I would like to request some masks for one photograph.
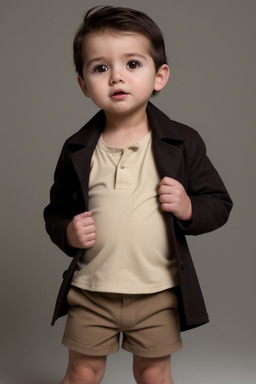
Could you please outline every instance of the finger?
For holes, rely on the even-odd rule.
[[[162,211],[169,212],[170,212],[174,213],[173,206],[171,203],[162,203],[161,206]]]
[[[88,241],[84,244],[84,248],[87,249],[95,245],[95,239]]]
[[[174,187],[172,186],[163,185],[159,187],[158,192],[159,195],[166,194],[171,194],[173,193]]]
[[[83,212],[75,216],[74,215],[73,222],[75,223],[79,223],[85,219],[88,218],[92,217],[92,212],[90,211],[88,212]]]
[[[94,219],[91,217],[84,217],[86,218],[82,218],[80,223],[81,227],[85,228],[92,225],[95,225]]]
[[[91,241],[96,239],[96,233],[94,232],[87,234],[86,235],[83,240],[85,242]]]
[[[96,229],[94,223],[93,225],[89,225],[85,227],[84,228],[84,234],[87,235],[91,234],[96,232]]]
[[[161,203],[172,203],[172,199],[173,200],[170,194],[161,194],[159,197],[160,204]]]
[[[166,176],[160,181],[160,185],[159,183],[160,186],[165,185],[169,185],[171,186],[176,184],[177,180],[174,179]]]
[[[83,241],[83,246],[84,248],[88,248],[94,245],[96,241],[96,234],[94,233],[90,233],[92,234],[87,235],[85,239]]]
[[[92,211],[86,211],[84,212],[83,212],[78,215],[77,216],[77,217],[84,218],[88,217],[92,217]]]

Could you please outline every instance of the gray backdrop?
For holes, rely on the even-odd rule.
[[[252,0],[159,0],[154,2],[133,0],[101,2],[101,4],[129,6],[145,11],[160,25],[165,37],[171,72],[171,77],[166,89],[152,101],[171,117],[190,125],[198,130],[206,142],[209,155],[225,182],[235,204],[229,223],[218,231],[189,240],[211,321],[208,325],[183,334],[184,348],[172,357],[172,365],[175,384],[253,384],[256,378],[255,357],[255,248],[254,218],[255,214],[255,107],[255,74],[256,2]],[[50,321],[62,272],[70,261],[50,241],[44,230],[42,211],[48,201],[54,168],[64,140],[83,125],[96,111],[91,102],[84,97],[77,85],[72,62],[72,39],[83,13],[99,2],[80,0],[0,0],[1,76],[1,209],[0,326],[0,382],[4,384],[58,384],[61,380],[67,364],[67,351],[60,343],[65,319],[60,319],[52,329]],[[131,371],[131,355],[121,351],[109,358],[108,368],[103,384],[134,383]]]

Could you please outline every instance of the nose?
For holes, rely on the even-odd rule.
[[[114,69],[111,71],[110,84],[114,84],[123,83],[125,82],[123,71],[120,69],[115,69],[114,71]]]

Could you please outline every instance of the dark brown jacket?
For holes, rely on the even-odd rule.
[[[214,230],[223,225],[227,220],[232,206],[232,202],[220,177],[207,156],[205,146],[199,135],[194,129],[171,120],[149,102],[147,109],[148,118],[152,132],[152,139],[153,151],[160,179],[166,176],[177,179],[185,188],[192,201],[193,213],[193,219],[189,222],[183,222],[175,218],[172,214],[168,213],[169,231],[173,244],[180,280],[180,285],[176,290],[179,299],[180,319],[182,331],[202,325],[209,321],[200,287],[185,237],[187,235],[197,235]],[[44,214],[47,230],[53,242],[72,258],[69,268],[63,275],[63,281],[59,293],[52,321],[52,326],[57,318],[67,314],[68,308],[66,297],[78,261],[84,250],[70,248],[65,241],[65,235],[66,227],[75,215],[89,210],[88,201],[88,184],[92,154],[105,124],[105,117],[104,112],[100,111],[79,131],[65,142],[55,171],[54,182],[50,194],[50,203],[45,209]]]

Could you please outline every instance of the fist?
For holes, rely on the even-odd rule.
[[[68,224],[66,231],[66,240],[69,246],[77,248],[86,249],[91,247],[95,244],[96,234],[96,230],[94,220],[92,216],[92,212],[91,211],[87,212],[84,212],[78,215],[74,216],[73,220]]]
[[[184,188],[183,185],[176,180],[168,177],[165,177],[161,180],[158,191],[160,204],[163,211],[170,212],[176,217],[180,220],[187,221],[192,219],[192,208],[191,201]]]

